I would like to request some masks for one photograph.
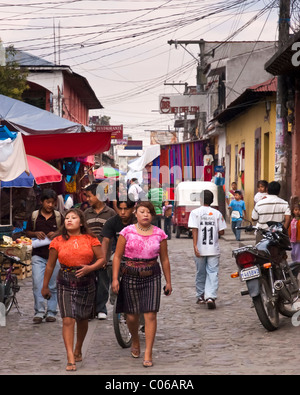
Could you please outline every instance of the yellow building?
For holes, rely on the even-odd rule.
[[[257,181],[263,179],[269,182],[274,181],[275,157],[276,110],[276,99],[277,79],[275,77],[270,80],[258,85],[249,88],[222,112],[217,117],[218,122],[226,127],[226,156],[225,165],[227,168],[227,180],[226,184],[230,186],[233,181],[237,182],[238,189],[242,190],[244,197],[248,219],[251,219],[251,215],[254,205],[254,196],[257,191]]]

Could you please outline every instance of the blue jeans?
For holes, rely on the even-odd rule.
[[[96,271],[97,278],[96,295],[96,314],[97,314],[101,312],[107,314],[107,309],[106,305],[108,301],[109,297],[109,291],[111,280],[108,268],[104,268],[106,269],[100,269]]]
[[[42,297],[41,290],[43,285],[45,269],[46,268],[47,260],[35,254],[32,258],[32,283],[33,287],[34,303],[35,317],[39,317],[43,318],[47,315],[48,316],[56,316],[57,312],[57,295],[56,280],[60,267],[58,260],[57,262],[52,275],[49,284],[49,289],[51,293],[51,297],[48,301]],[[47,312],[46,309],[46,303],[47,305]]]
[[[217,294],[219,283],[218,273],[219,271],[219,255],[215,256],[209,256],[195,257],[196,269],[196,294],[197,298],[198,298],[204,295],[205,300],[209,298],[215,299],[217,298]]]
[[[171,239],[171,231],[172,217],[165,217],[164,220],[164,231],[168,237],[168,239]]]
[[[241,230],[235,229],[235,227],[240,227],[242,224],[242,220],[238,220],[236,221],[232,221],[231,228],[232,226],[232,230],[235,236],[237,241],[240,241]]]

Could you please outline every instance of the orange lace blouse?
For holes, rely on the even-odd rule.
[[[53,248],[57,250],[58,254],[58,259],[60,263],[66,266],[82,266],[90,264],[93,260],[94,254],[92,247],[95,246],[101,245],[100,241],[96,238],[86,234],[75,236],[70,236],[69,240],[65,240],[60,236],[55,237],[50,244],[49,248]]]

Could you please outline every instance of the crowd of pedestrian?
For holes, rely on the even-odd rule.
[[[139,314],[144,314],[146,347],[144,354],[143,367],[152,367],[152,350],[155,337],[161,292],[161,274],[165,277],[165,294],[171,295],[172,291],[170,266],[167,248],[168,235],[161,229],[161,219],[163,207],[161,188],[157,185],[148,192],[156,206],[150,201],[140,201],[139,197],[142,190],[138,185],[137,180],[132,181],[125,199],[111,202],[106,201],[105,185],[91,184],[85,188],[86,207],[70,208],[63,215],[56,210],[57,196],[53,190],[44,190],[41,199],[41,208],[34,213],[28,222],[26,232],[37,243],[32,252],[33,274],[34,314],[33,322],[38,325],[45,320],[53,323],[56,319],[58,305],[63,324],[63,336],[67,357],[66,371],[76,371],[76,362],[82,361],[82,347],[88,328],[88,321],[95,317],[101,320],[107,318],[107,302],[113,303],[117,297],[117,311],[126,313],[128,326],[132,335],[131,356],[137,358],[141,353],[138,335]],[[164,214],[169,219],[172,214],[172,205],[164,204]]]
[[[288,202],[279,197],[281,187],[279,182],[273,181],[269,183],[265,180],[259,180],[257,184],[257,192],[253,198],[254,202],[254,208],[252,212],[250,220],[255,221],[257,228],[266,229],[270,221],[283,223],[286,230],[288,230],[291,222],[291,210]],[[237,184],[233,182],[229,191],[226,196],[226,201],[231,218],[232,229],[237,241],[240,241],[240,231],[237,229],[241,224],[243,220],[247,220],[247,214],[242,192],[237,189]],[[262,232],[256,232],[256,242],[259,242],[262,236]]]
[[[96,317],[101,320],[107,318],[107,302],[116,303],[116,312],[126,314],[128,327],[132,336],[131,357],[138,358],[141,354],[141,350],[138,330],[140,313],[144,315],[145,323],[145,346],[143,367],[151,367],[153,363],[152,351],[156,333],[157,321],[162,290],[161,278],[163,273],[165,280],[165,294],[170,296],[172,292],[170,263],[168,257],[167,240],[171,238],[171,228],[173,209],[172,203],[165,199],[164,192],[159,183],[152,183],[152,187],[146,192],[139,185],[137,179],[132,179],[126,194],[122,190],[122,196],[111,202],[106,201],[105,187],[100,184],[92,184],[85,188],[86,206],[79,208],[71,208],[63,215],[55,209],[57,195],[51,190],[45,190],[41,197],[41,208],[33,213],[28,221],[26,232],[29,237],[36,240],[32,253],[34,312],[33,323],[40,324],[43,320],[55,322],[58,304],[63,323],[63,337],[67,355],[66,371],[76,371],[76,362],[82,361],[82,347],[88,328],[88,321]],[[188,225],[192,230],[192,235],[196,269],[195,278],[196,300],[197,304],[204,304],[210,309],[215,309],[219,286],[218,279],[220,260],[219,237],[225,233],[226,223],[221,212],[211,206],[214,199],[213,193],[205,189],[201,194],[199,207],[191,211]],[[251,219],[256,222],[258,228],[266,228],[269,221],[282,222],[289,235],[293,248],[291,257],[297,261],[300,257],[300,205],[295,205],[291,210],[288,203],[279,197],[280,183],[261,180],[258,184]],[[243,195],[234,182],[231,189],[225,197],[231,216],[231,227],[236,239],[240,241],[240,233],[237,228],[247,216]],[[256,242],[260,241],[260,235],[257,231]],[[162,218],[164,218],[164,230],[162,230]]]
[[[203,192],[201,199],[201,206],[191,212],[188,225],[192,230],[196,269],[195,283],[196,289],[196,303],[201,304],[206,304],[209,309],[216,308],[215,301],[217,297],[218,287],[218,279],[219,261],[220,253],[218,240],[226,228],[226,224],[222,215],[219,211],[210,207],[213,201],[213,196],[209,190]],[[268,228],[268,224],[272,222],[282,223],[285,230],[289,235],[292,247],[291,255],[292,261],[299,261],[300,257],[300,206],[298,202],[291,209],[289,203],[279,197],[281,185],[275,181],[269,183],[265,180],[259,180],[257,184],[257,192],[254,197],[254,208],[251,214],[251,220],[256,222],[256,244],[261,241],[263,234],[260,230]],[[242,224],[243,220],[247,220],[247,216],[245,204],[242,192],[237,189],[237,185],[234,181],[226,196],[226,201],[230,215],[231,227],[237,241],[241,241],[241,234],[239,228]]]

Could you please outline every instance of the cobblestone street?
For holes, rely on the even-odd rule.
[[[158,316],[158,327],[153,356],[154,367],[146,370],[142,365],[142,358],[134,359],[130,356],[130,349],[122,349],[118,344],[114,335],[112,316],[112,306],[109,304],[109,315],[106,321],[91,320],[89,324],[89,329],[85,344],[83,362],[77,364],[77,371],[71,375],[133,375],[212,375],[223,374],[227,375],[240,374],[298,374],[298,359],[300,343],[299,328],[292,325],[291,319],[281,317],[280,328],[276,331],[269,334],[261,325],[251,304],[250,296],[241,296],[242,285],[239,279],[231,279],[230,274],[236,270],[234,261],[231,256],[233,248],[238,247],[238,242],[234,241],[229,228],[220,242],[222,252],[221,257],[219,294],[216,310],[209,310],[204,306],[196,305],[194,281],[195,270],[193,257],[192,240],[182,235],[180,239],[172,238],[168,243],[172,270],[173,294],[169,297],[162,296],[161,310]],[[21,289],[18,295],[21,316],[14,306],[8,316],[5,327],[0,327],[2,341],[0,346],[1,362],[0,374],[5,375],[17,374],[30,375],[48,374],[65,375],[66,357],[61,331],[62,323],[60,318],[54,323],[33,324],[33,300],[30,278],[20,281]],[[243,243],[248,244],[253,241],[253,237],[244,238]],[[142,336],[141,345],[144,351],[144,340]]]

